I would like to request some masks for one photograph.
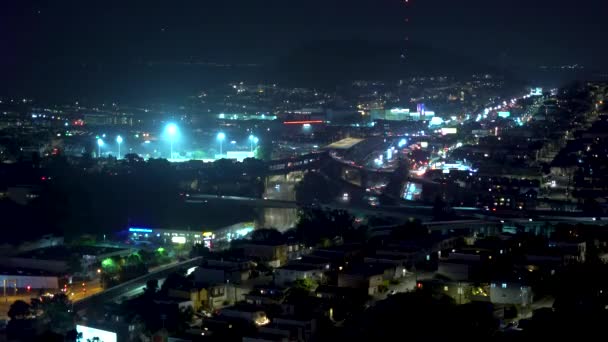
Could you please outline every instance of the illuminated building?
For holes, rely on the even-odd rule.
[[[213,248],[217,241],[229,241],[243,238],[253,231],[254,229],[252,224],[238,224],[212,231],[202,230],[187,230],[132,227],[128,229],[129,238],[137,244],[147,244],[153,242],[167,244],[202,244],[209,248]]]

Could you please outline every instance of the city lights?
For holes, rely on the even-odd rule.
[[[253,152],[253,149],[254,145],[258,145],[257,144],[259,140],[259,139],[253,135],[249,135],[250,147],[250,151]]]
[[[120,159],[121,153],[121,145],[123,141],[123,139],[119,134],[116,138],[116,141],[118,145],[118,152],[117,159]]]
[[[221,157],[222,153],[222,148],[223,142],[226,138],[226,137],[225,133],[221,132],[220,131],[217,135],[217,139],[219,142],[219,154]]]
[[[173,159],[173,146],[174,142],[176,139],[179,131],[178,126],[174,123],[169,123],[165,128],[165,134],[168,139],[170,143],[170,154],[169,159]]]
[[[98,138],[97,141],[98,150],[98,154],[97,157],[100,158],[101,156],[101,149],[104,145],[104,141],[100,138]]]

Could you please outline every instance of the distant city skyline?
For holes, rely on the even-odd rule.
[[[51,2],[27,0],[0,4],[0,39],[3,43],[3,53],[0,57],[0,70],[4,76],[0,84],[0,95],[31,92],[41,93],[40,89],[73,87],[75,91],[87,91],[90,96],[100,95],[110,88],[126,88],[108,96],[113,96],[152,84],[162,88],[175,82],[164,94],[184,86],[184,94],[201,85],[186,86],[188,81],[174,76],[184,71],[165,70],[161,72],[135,71],[128,73],[134,66],[183,64],[189,62],[219,64],[244,64],[273,68],[281,66],[295,67],[290,56],[303,50],[315,53],[318,42],[327,41],[366,42],[368,51],[356,51],[368,65],[386,65],[386,60],[374,61],[374,56],[384,54],[373,49],[379,44],[411,46],[414,57],[397,49],[386,53],[414,70],[437,68],[437,73],[455,58],[469,61],[471,65],[495,67],[509,72],[523,68],[558,67],[565,65],[579,65],[588,70],[602,70],[608,67],[605,57],[608,49],[602,42],[602,16],[607,6],[601,1],[574,2],[562,0],[547,0],[502,2],[478,0],[409,0],[406,7],[404,0],[313,0],[304,2],[268,1],[182,1],[178,4],[159,1],[115,1],[93,2],[71,1]],[[247,78],[251,70],[228,70],[227,79]],[[202,72],[196,77],[210,83],[218,83],[226,78]],[[321,62],[333,50],[326,50],[318,57]],[[271,79],[276,76],[264,70],[261,74]],[[336,51],[339,60],[341,54],[352,56],[351,52]],[[390,66],[393,74],[401,72]],[[463,69],[456,63],[452,69]],[[88,85],[81,79],[91,79]]]

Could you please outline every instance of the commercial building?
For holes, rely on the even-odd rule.
[[[127,231],[128,237],[135,245],[156,244],[162,245],[171,244],[202,244],[206,247],[213,250],[215,243],[222,241],[228,242],[234,239],[242,238],[248,235],[254,229],[252,224],[242,223],[212,231],[204,230],[162,229],[164,228],[130,227]]]
[[[372,120],[400,121],[429,121],[435,116],[435,112],[431,111],[417,111],[413,112],[408,108],[404,108],[396,107],[391,109],[379,110],[374,110],[371,112]]]
[[[54,290],[59,289],[60,285],[59,276],[53,273],[40,270],[36,270],[23,268],[14,268],[2,267],[0,270],[0,286],[4,287],[6,293],[12,294],[17,289],[19,292],[35,290]]]
[[[377,266],[373,264],[366,264],[353,267],[338,273],[338,287],[358,288],[367,290],[368,295],[374,295],[380,292],[380,288],[384,283],[384,276],[386,269],[383,267]]]

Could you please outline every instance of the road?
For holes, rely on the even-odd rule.
[[[407,205],[399,206],[385,206],[381,207],[363,206],[345,203],[343,204],[335,203],[319,205],[320,207],[332,209],[346,210],[364,214],[389,216],[406,219],[419,216],[424,217],[431,215],[432,206],[426,206]],[[232,202],[239,202],[239,204],[251,205],[260,208],[288,208],[295,209],[303,207],[294,201],[255,198],[232,196],[222,196],[203,194],[190,194],[186,200],[186,203],[195,204],[202,204],[221,201]]]
[[[73,285],[67,293],[69,298],[72,302],[76,302],[103,291],[98,279],[91,280],[93,281],[83,282],[87,285],[84,286],[80,283],[71,284]],[[9,319],[7,314],[10,307],[15,301],[20,300],[30,303],[32,299],[36,299],[39,298],[38,291],[37,289],[28,294],[12,295],[0,299],[0,319]]]
[[[133,296],[141,292],[147,281],[152,279],[161,280],[165,278],[170,274],[182,268],[187,268],[196,266],[200,264],[202,258],[198,257],[184,261],[162,266],[151,272],[143,276],[131,280],[82,299],[74,303],[74,309],[77,311],[85,311],[89,308],[101,306],[105,303],[111,302],[121,298]]]
[[[169,264],[150,268],[149,273],[142,277],[127,282],[128,285],[122,284],[104,291],[99,282],[99,278],[91,281],[85,282],[86,286],[82,286],[82,284],[73,284],[71,289],[68,292],[68,296],[73,303],[75,308],[80,309],[89,305],[90,299],[99,297],[106,298],[111,301],[122,297],[131,298],[141,293],[145,287],[145,283],[150,279],[157,279],[159,282],[159,286],[161,286],[166,276],[170,273],[182,267],[186,267],[192,264],[197,264],[200,260],[196,258],[180,262],[173,262]],[[28,303],[35,298],[39,298],[37,290],[33,290],[28,294],[9,295],[4,298],[0,298],[0,319],[8,319],[8,311],[13,303],[18,300]],[[115,295],[107,297],[103,294],[107,291],[111,291]],[[123,290],[117,292],[116,288]]]

